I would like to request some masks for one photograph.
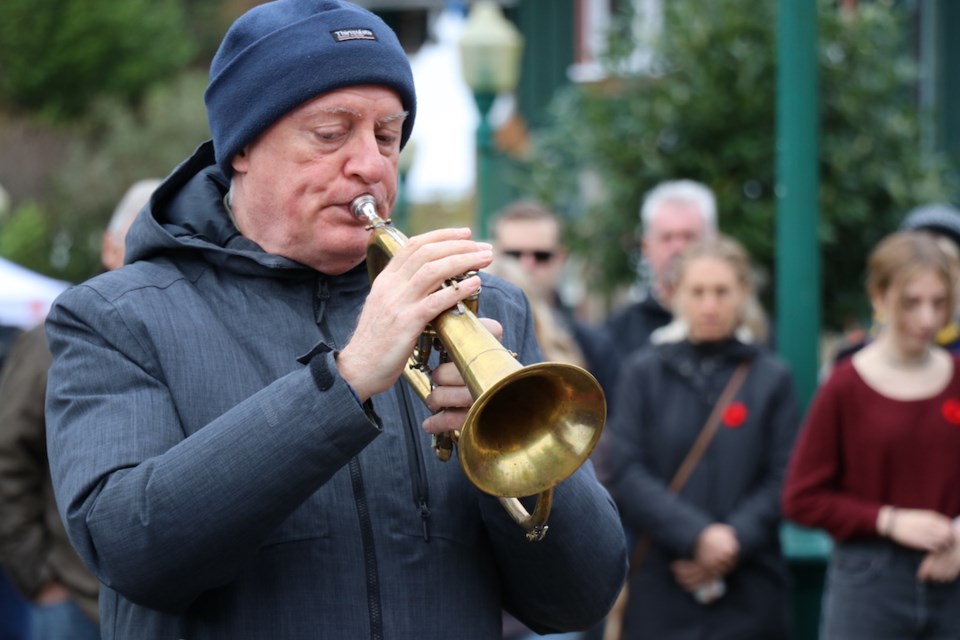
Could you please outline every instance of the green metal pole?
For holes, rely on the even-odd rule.
[[[820,264],[817,234],[818,220],[818,113],[817,0],[779,0],[776,43],[778,48],[776,138],[777,142],[776,293],[777,347],[780,355],[791,366],[802,407],[808,404],[816,389],[819,356],[820,302]],[[780,532],[793,579],[793,605],[794,635],[797,640],[816,640],[829,541],[823,532],[805,530],[786,522]]]
[[[956,36],[960,18],[960,4],[954,0],[941,0],[937,4],[938,30],[937,39],[940,61],[938,65],[938,76],[939,95],[936,106],[938,115],[936,148],[949,153],[956,163],[960,165],[960,85],[957,81],[960,76],[960,43]],[[960,185],[954,195],[954,203],[960,204]]]
[[[475,194],[475,220],[474,233],[476,239],[485,239],[489,237],[489,221],[493,214],[495,182],[495,153],[492,127],[487,117],[497,94],[490,92],[475,93],[474,98],[479,110],[480,121],[476,131],[477,175]]]
[[[820,263],[817,233],[818,219],[818,129],[817,0],[780,0],[778,16],[777,120],[776,125],[777,150],[776,289],[777,350],[792,368],[800,400],[805,407],[815,391],[817,382],[820,319]]]

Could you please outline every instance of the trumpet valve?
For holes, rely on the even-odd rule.
[[[437,458],[441,461],[446,462],[452,457],[453,439],[448,433],[434,434],[432,440],[432,447]]]

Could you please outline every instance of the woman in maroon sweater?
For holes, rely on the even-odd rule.
[[[868,266],[868,291],[875,313],[886,325],[876,340],[835,369],[814,400],[790,463],[783,496],[783,515],[799,524],[825,529],[837,542],[828,573],[821,634],[823,640],[934,638],[960,639],[960,372],[960,360],[934,344],[936,332],[950,320],[956,292],[956,266],[930,235],[903,231],[887,237],[871,254]]]

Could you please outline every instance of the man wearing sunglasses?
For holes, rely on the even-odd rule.
[[[498,214],[492,226],[495,260],[509,260],[518,263],[533,294],[551,308],[559,324],[568,331],[581,352],[587,368],[598,380],[606,393],[608,406],[611,399],[616,368],[616,356],[605,336],[596,328],[579,321],[570,307],[563,300],[558,292],[564,276],[567,253],[562,245],[562,232],[560,220],[555,213],[541,203],[530,200],[522,200],[509,205]]]
[[[533,201],[521,201],[510,205],[498,215],[493,225],[494,243],[498,254],[519,262],[538,295],[554,297],[566,259],[566,254],[560,245],[560,224],[552,212],[541,204]]]

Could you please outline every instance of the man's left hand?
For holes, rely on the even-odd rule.
[[[431,378],[436,386],[426,399],[426,404],[434,413],[424,421],[423,428],[427,433],[434,434],[460,429],[474,400],[465,384],[463,377],[453,363],[443,363],[432,371]],[[502,339],[503,329],[498,321],[487,318],[479,318],[480,322],[499,340]]]

